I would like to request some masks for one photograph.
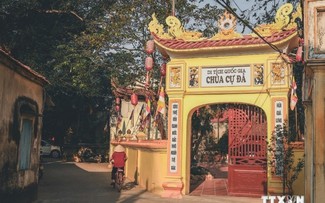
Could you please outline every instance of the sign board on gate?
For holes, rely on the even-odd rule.
[[[202,68],[201,77],[201,86],[203,87],[230,86],[250,86],[251,84],[251,68],[246,66],[244,67],[216,67]]]

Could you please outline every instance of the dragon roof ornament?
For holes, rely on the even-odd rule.
[[[159,24],[159,23],[155,15],[156,14],[152,14],[152,20],[149,24],[149,28],[150,32],[155,34],[164,39],[174,39],[193,40],[197,40],[201,39],[202,33],[198,32],[186,31],[181,24],[180,20],[178,19],[174,16],[168,16],[166,19],[166,24],[169,26],[168,31],[166,34],[164,31],[163,25]]]
[[[289,30],[297,27],[295,20],[298,18],[302,18],[302,10],[300,4],[298,6],[296,12],[293,13],[293,5],[289,3],[285,3],[287,4],[282,5],[278,10],[275,17],[275,22],[271,24],[263,24],[256,27],[255,29],[260,35],[265,36],[271,36],[273,33],[280,32],[283,30]],[[252,36],[256,36],[256,34],[251,34]]]
[[[168,16],[166,19],[166,24],[169,26],[166,33],[164,29],[164,26],[159,23],[157,19],[155,14],[152,14],[152,21],[150,22],[148,27],[150,32],[154,34],[158,37],[162,39],[180,39],[186,41],[199,41],[205,39],[200,32],[189,31],[185,30],[181,23],[179,19],[174,16]],[[265,24],[259,25],[254,29],[262,36],[270,36],[275,33],[280,32],[284,30],[289,30],[297,27],[295,22],[296,18],[302,18],[302,11],[300,5],[297,8],[296,12],[293,13],[293,5],[289,3],[286,3],[279,8],[276,14],[275,22],[271,24]],[[231,14],[229,12],[225,11],[223,15],[219,19],[218,24],[219,32],[209,39],[207,40],[219,40],[228,39],[243,38],[242,34],[236,32],[236,18]],[[251,33],[250,36],[256,37],[256,33]]]

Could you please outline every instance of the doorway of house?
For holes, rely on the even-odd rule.
[[[266,116],[263,110],[256,106],[245,104],[234,104],[229,103],[221,104],[207,105],[197,109],[192,116],[192,135],[191,158],[190,195],[231,195],[252,196],[263,195],[266,191],[266,170],[267,158],[266,160],[267,146],[266,142],[267,136],[267,128]]]

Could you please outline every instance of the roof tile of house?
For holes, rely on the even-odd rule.
[[[49,84],[49,82],[45,77],[34,70],[28,66],[22,63],[16,59],[14,58],[8,53],[1,49],[0,50],[0,57],[1,55],[3,56],[10,60],[10,62],[14,64],[19,66],[24,71],[30,74],[35,77],[39,80],[42,81],[43,84]],[[32,79],[31,76],[30,79]]]

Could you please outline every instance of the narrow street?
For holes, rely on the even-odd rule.
[[[110,186],[110,171],[107,167],[107,163],[82,163],[66,162],[59,160],[50,160],[45,162],[44,167],[45,169],[43,178],[42,178],[38,187],[38,191],[37,200],[32,203],[105,203],[109,202],[128,203],[146,203],[159,202],[163,203],[168,202],[210,202],[219,203],[223,202],[232,203],[242,203],[246,202],[255,203],[260,203],[262,199],[258,198],[235,197],[219,196],[184,196],[182,200],[162,198],[159,196],[146,191],[142,188],[131,183],[127,183],[121,193],[119,193]]]
[[[108,198],[112,202],[116,202],[120,195],[120,194],[109,185],[110,181],[110,174],[107,167],[107,163],[78,163],[57,161],[55,162],[48,162],[43,165],[45,169],[43,178],[41,180],[38,189],[38,200],[35,202],[107,202]]]

